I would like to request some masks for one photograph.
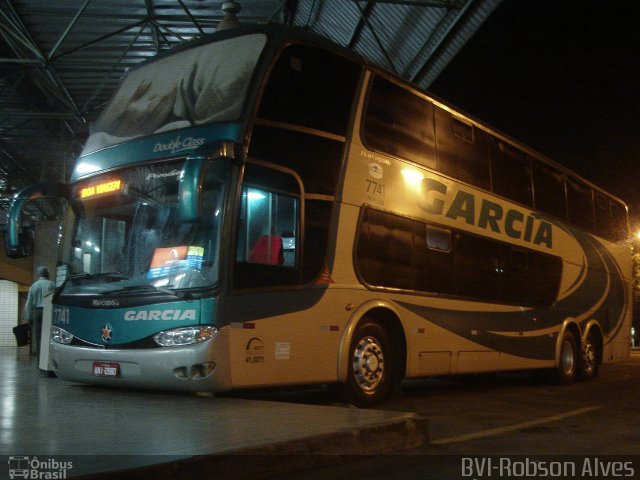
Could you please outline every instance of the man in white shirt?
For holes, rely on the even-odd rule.
[[[38,278],[31,286],[29,290],[24,313],[25,320],[31,323],[32,354],[33,353],[38,355],[38,366],[39,364],[40,342],[42,329],[43,309],[43,297],[48,293],[54,289],[54,283],[49,278],[49,273],[47,267],[41,266],[37,268]]]

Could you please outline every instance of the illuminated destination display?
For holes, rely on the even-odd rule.
[[[200,270],[203,262],[204,248],[197,246],[177,246],[173,247],[160,247],[155,249],[153,257],[151,261],[150,268],[147,274],[147,278],[151,279],[176,274],[180,271],[191,269]]]
[[[123,186],[123,181],[118,179],[116,180],[112,180],[89,186],[80,189],[79,196],[81,198],[86,198],[104,194],[118,191],[122,190]]]

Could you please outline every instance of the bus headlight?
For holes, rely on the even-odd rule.
[[[188,345],[202,342],[213,338],[217,333],[217,328],[210,326],[196,326],[192,327],[186,327],[160,332],[153,337],[157,344],[164,347]]]
[[[73,334],[70,333],[61,328],[57,327],[52,327],[51,338],[54,342],[67,345],[71,343],[74,337]]]

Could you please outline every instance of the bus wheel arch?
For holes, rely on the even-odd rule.
[[[379,306],[367,310],[353,320],[347,331],[351,333],[343,338],[345,348],[340,367],[342,374],[340,380],[343,384],[345,395],[350,402],[359,406],[370,406],[400,391],[400,384],[406,369],[406,340],[402,325],[396,313],[388,308]]]

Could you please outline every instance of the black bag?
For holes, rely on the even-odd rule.
[[[28,345],[30,341],[30,337],[31,325],[30,323],[25,323],[17,326],[13,328],[13,332],[15,336],[16,340],[18,346],[24,346]]]

